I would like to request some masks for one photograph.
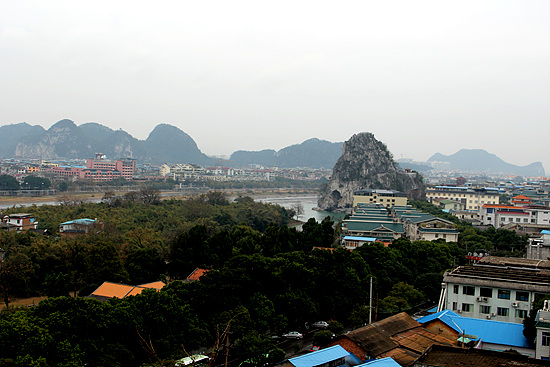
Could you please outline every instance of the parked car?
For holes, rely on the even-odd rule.
[[[304,335],[296,331],[292,331],[286,334],[283,334],[283,338],[284,337],[288,339],[302,339]]]
[[[316,328],[320,328],[324,329],[328,327],[330,325],[327,322],[323,321],[318,321],[312,324],[312,326]]]

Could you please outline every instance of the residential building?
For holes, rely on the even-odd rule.
[[[455,223],[424,213],[420,212],[410,206],[392,206],[390,211],[384,204],[378,203],[358,203],[354,214],[349,218],[343,221],[342,226],[342,232],[345,237],[358,237],[373,238],[376,240],[385,242],[394,240],[401,237],[406,237],[412,240],[433,240],[442,239],[448,242],[458,242],[458,232]],[[351,246],[359,245],[356,238],[350,242]],[[364,240],[362,244],[375,241]],[[341,241],[346,246],[346,240]]]
[[[103,223],[98,221],[97,219],[93,219],[83,218],[64,222],[59,225],[59,231],[62,236],[68,236],[75,235],[86,234],[90,233],[94,231],[101,231],[103,227]]]
[[[356,366],[362,363],[363,361],[353,354],[347,351],[339,345],[335,345],[330,347],[283,361],[281,365],[283,367],[347,367]]]
[[[378,189],[374,190],[368,189],[363,190],[359,190],[354,192],[353,197],[353,207],[357,207],[359,203],[364,203],[371,204],[378,203],[383,205],[389,209],[395,205],[399,206],[403,206],[407,205],[407,199],[406,195],[401,192],[394,190],[382,190]]]
[[[542,260],[546,260],[550,259],[550,230],[542,230],[540,233],[540,237],[534,238],[530,238],[527,247],[527,253],[526,255],[528,259]]]
[[[464,205],[466,210],[476,211],[484,204],[499,204],[499,193],[498,189],[488,188],[481,188],[477,189],[469,187],[447,186],[433,186],[426,188],[426,198],[429,202],[433,202],[438,199],[446,199],[458,201]]]
[[[523,325],[518,323],[503,322],[494,320],[463,317],[450,310],[445,310],[437,313],[419,318],[416,321],[423,325],[424,328],[452,340],[459,340],[468,344],[470,340],[475,344],[474,348],[489,350],[500,352],[510,350],[514,350],[519,353],[531,357],[535,358],[535,347],[531,345],[523,334]]]
[[[550,301],[546,300],[545,299],[543,309],[539,310],[536,317],[536,337],[535,341],[536,347],[536,359],[550,360]]]
[[[135,286],[109,282],[105,282],[94,291],[88,297],[96,299],[102,301],[112,298],[117,298],[122,299],[131,296],[139,294],[146,289],[155,289],[158,291],[163,288],[165,284],[161,281],[154,282]]]
[[[86,168],[90,169],[106,171],[116,171],[120,172],[120,176],[128,180],[132,180],[136,166],[136,160],[134,159],[128,158],[116,160],[108,160],[104,154],[100,153],[96,153],[95,158],[91,158],[87,160],[86,164]]]
[[[19,232],[26,231],[30,229],[37,229],[38,222],[32,214],[22,213],[13,214],[7,215],[2,218],[2,222],[7,225],[7,230],[15,230]]]
[[[376,242],[376,238],[370,237],[363,237],[345,236],[343,239],[342,243],[344,248],[351,250],[353,250],[357,248],[362,246],[367,243],[371,243]]]
[[[403,312],[372,324],[362,327],[340,336],[332,341],[329,345],[340,345],[349,352],[354,354],[365,361],[373,359],[392,358],[401,366],[410,366],[418,358],[430,347],[435,344],[449,346],[453,346],[457,345],[456,341],[451,340],[423,328],[422,325]]]
[[[462,349],[436,345],[431,346],[425,352],[413,365],[413,367],[464,367],[468,366],[493,367],[522,367],[549,366],[548,362],[535,359],[523,355],[511,353],[505,353],[472,348],[468,349]]]
[[[444,274],[441,296],[438,306],[438,312],[447,309],[457,312],[463,316],[482,319],[492,319],[505,322],[522,323],[536,299],[550,292],[550,261],[535,260],[487,256],[482,258],[476,264],[458,267]]]

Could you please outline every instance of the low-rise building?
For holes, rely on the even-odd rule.
[[[38,225],[38,222],[32,214],[22,213],[15,213],[17,214],[12,214],[4,216],[2,220],[7,226],[6,230],[15,230],[20,232],[29,230],[30,229],[37,229]]]

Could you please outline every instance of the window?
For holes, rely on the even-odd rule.
[[[462,311],[465,312],[472,312],[473,308],[473,304],[471,304],[463,303],[462,306]]]
[[[511,291],[509,290],[505,290],[499,289],[498,292],[498,298],[501,299],[510,299],[510,295]]]
[[[474,296],[475,294],[475,287],[471,286],[463,286],[463,294],[466,295]]]
[[[516,218],[516,222],[519,222],[517,223],[521,222],[521,218]]]
[[[527,317],[527,310],[516,309],[515,312],[515,317],[523,319]]]
[[[529,301],[529,292],[524,292],[516,291],[516,300],[519,301]]]
[[[550,332],[542,332],[542,346],[550,346]]]
[[[503,217],[501,217],[501,222],[504,222],[505,220],[505,218]]]
[[[507,317],[509,314],[509,308],[507,308],[497,307],[497,315],[499,316],[503,316]]]
[[[508,217],[509,222],[512,222],[513,220],[514,219],[510,217],[509,219]]]
[[[480,288],[480,296],[483,297],[492,298],[492,289],[490,288],[482,288],[484,287]]]
[[[481,305],[480,305],[479,309],[481,314],[490,314],[491,312],[491,306]]]
[[[454,294],[458,294],[459,292],[459,287],[458,285],[454,285],[453,288],[453,292]]]
[[[457,306],[457,302],[453,302],[452,306],[452,310],[455,311],[456,311],[458,307]]]

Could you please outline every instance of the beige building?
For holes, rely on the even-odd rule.
[[[475,189],[468,187],[440,186],[426,187],[426,201],[433,202],[439,199],[445,199],[459,201],[465,206],[465,210],[472,211],[478,211],[483,204],[499,204],[499,192],[496,190],[481,188],[483,189]]]
[[[406,195],[398,191],[392,190],[374,190],[368,189],[366,190],[359,190],[354,192],[353,199],[353,208],[357,207],[361,203],[372,204],[377,203],[381,204],[387,208],[391,208],[394,206],[407,206],[407,199]]]

